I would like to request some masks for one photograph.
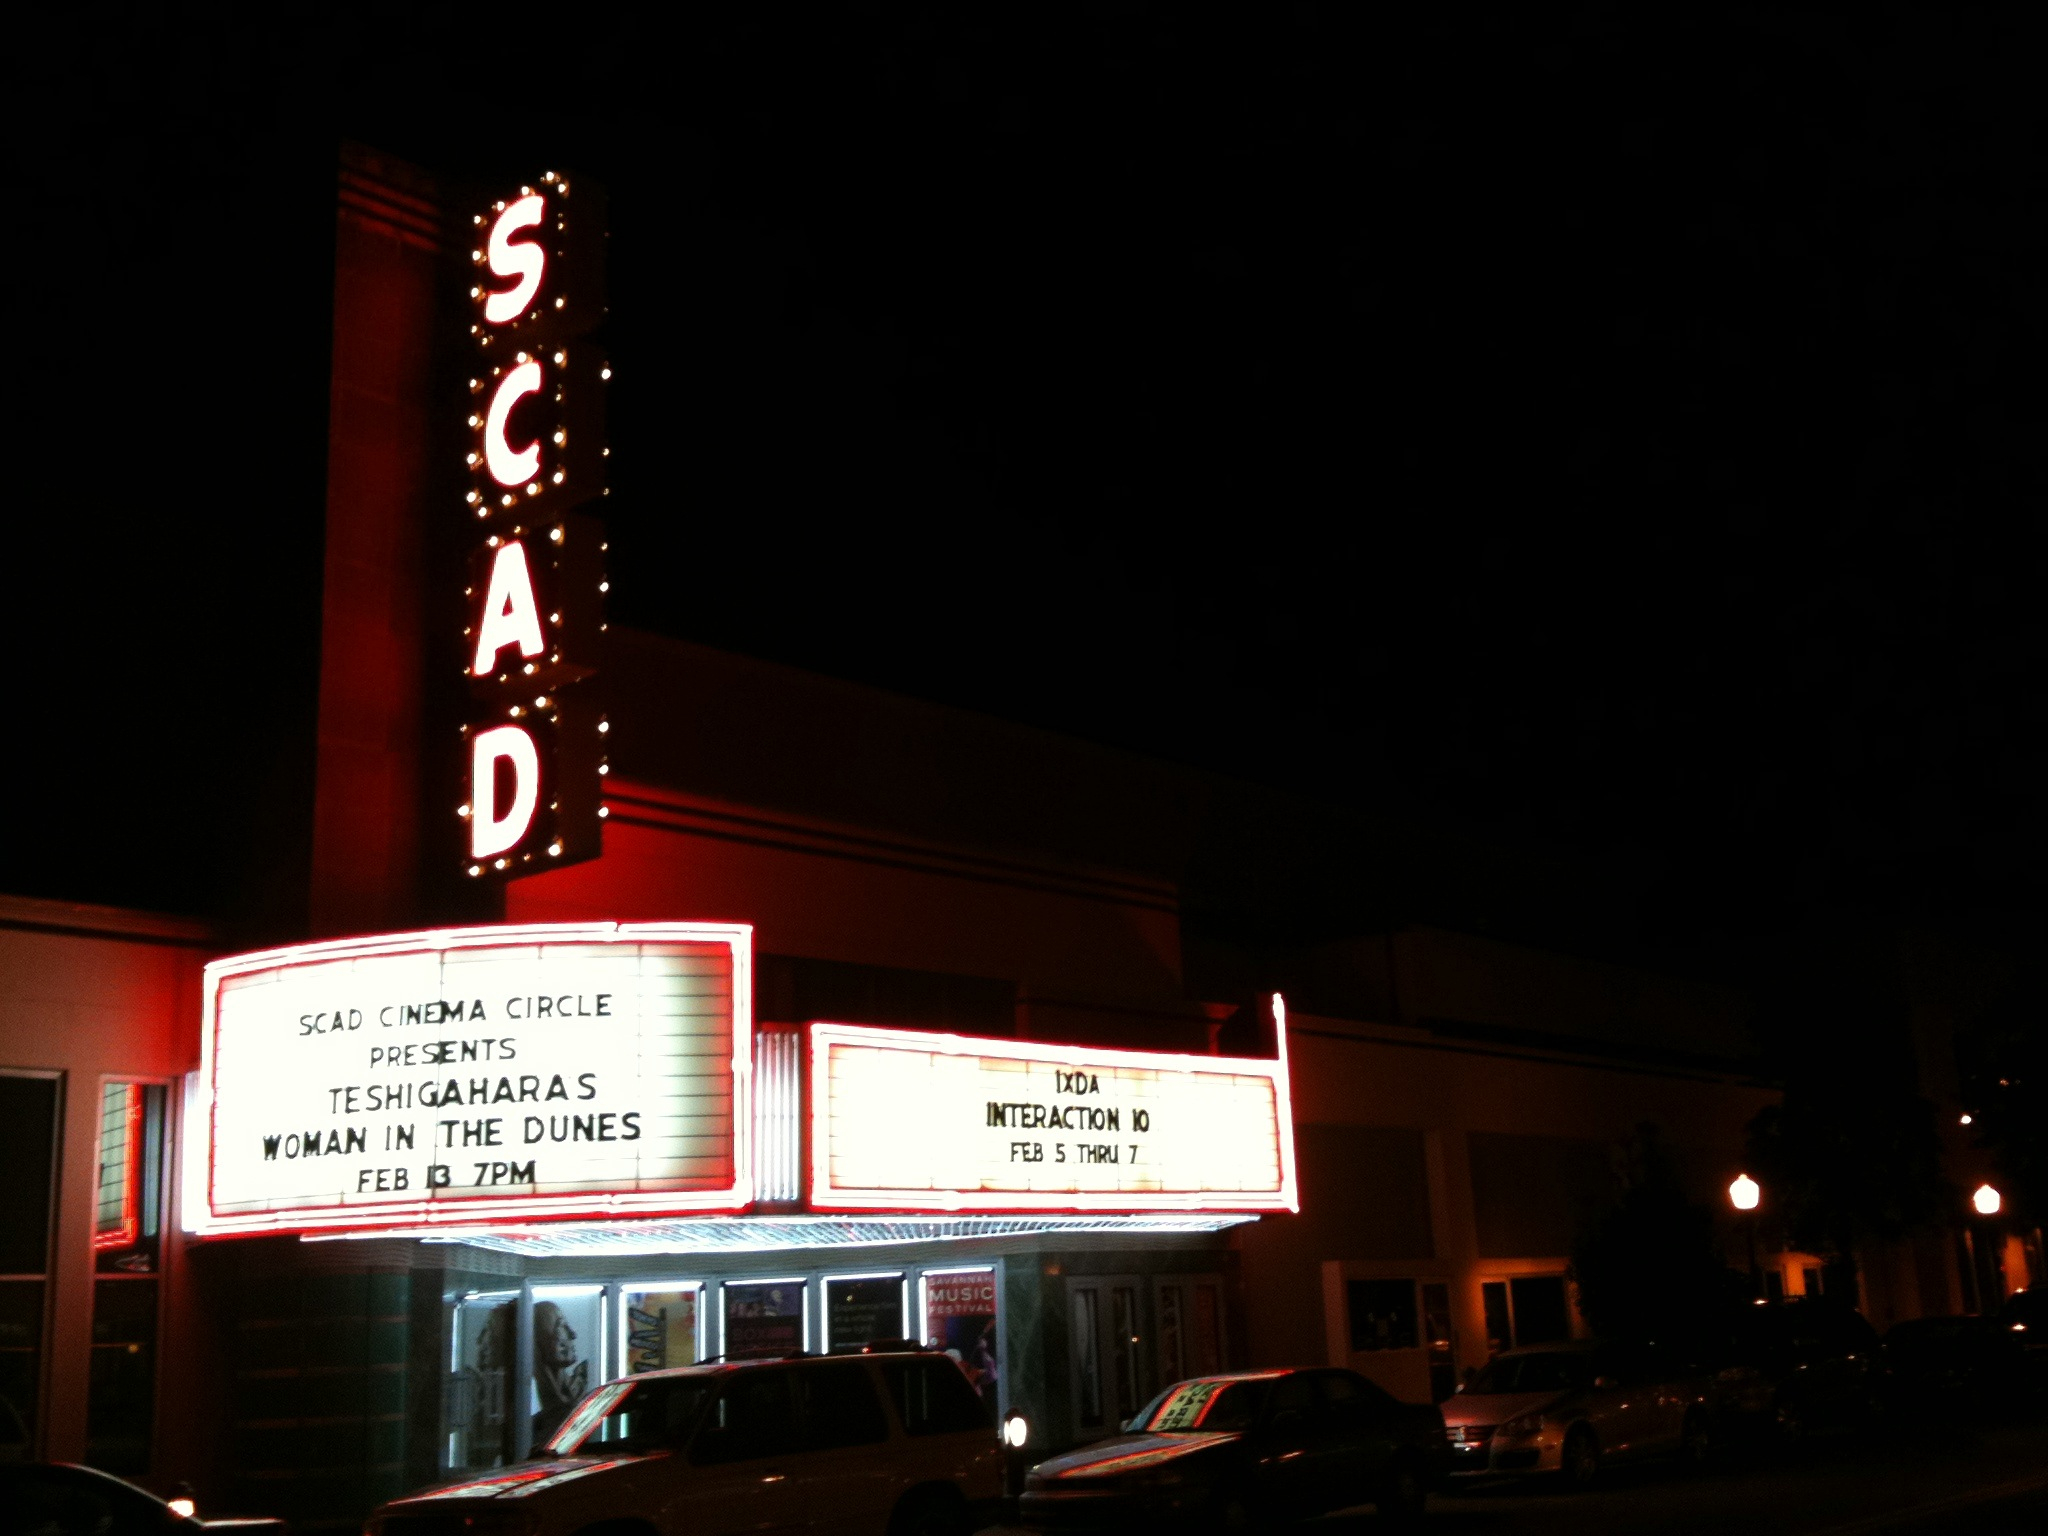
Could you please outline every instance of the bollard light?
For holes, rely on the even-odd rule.
[[[1971,1202],[1974,1208],[1980,1215],[1993,1216],[1998,1214],[2002,1206],[2002,1197],[1999,1191],[1987,1183],[1979,1187],[1972,1195]]]
[[[1761,1193],[1759,1184],[1745,1173],[1740,1173],[1728,1187],[1728,1196],[1733,1207],[1740,1211],[1749,1211],[1758,1208]]]
[[[1020,1449],[1024,1447],[1028,1438],[1029,1427],[1025,1416],[1020,1413],[1013,1413],[1004,1420],[1002,1432],[1004,1443],[1013,1449]]]

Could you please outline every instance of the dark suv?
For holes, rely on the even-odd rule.
[[[567,1536],[620,1529],[623,1520],[648,1536],[731,1536],[770,1529],[798,1529],[824,1536],[962,1536],[998,1507],[1005,1461],[991,1417],[956,1362],[941,1354],[908,1352],[693,1366],[623,1378],[595,1388],[578,1403],[534,1459],[392,1501],[374,1512],[364,1536]]]

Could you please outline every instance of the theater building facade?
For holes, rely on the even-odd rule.
[[[1263,960],[1183,929],[1181,880],[1210,838],[1243,836],[1242,793],[1182,769],[606,623],[602,197],[557,175],[464,200],[402,165],[351,150],[341,166],[319,707],[308,907],[255,948],[180,918],[0,897],[0,1143],[11,1171],[0,1228],[0,1454],[84,1461],[199,1496],[203,1512],[283,1513],[305,1529],[350,1526],[379,1498],[525,1455],[589,1385],[678,1363],[910,1341],[954,1354],[997,1420],[1021,1414],[1040,1452],[1108,1434],[1161,1385],[1191,1373],[1258,1364],[1348,1363],[1411,1399],[1440,1397],[1494,1349],[1583,1331],[1564,1275],[1577,1191],[1596,1201],[1608,1153],[1647,1118],[1663,1124],[1703,1191],[1736,1171],[1744,1124],[1772,1096],[1743,1037],[1743,1003],[1424,929]],[[1951,1310],[1937,1270],[1893,1312]],[[1795,1292],[1805,1267],[1771,1254]]]

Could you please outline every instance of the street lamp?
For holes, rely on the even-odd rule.
[[[1980,1186],[1971,1197],[1971,1203],[1977,1213],[1985,1217],[1995,1216],[2000,1212],[2002,1205],[2002,1196],[1996,1188],[1987,1183]]]
[[[1759,1184],[1745,1172],[1740,1172],[1728,1187],[1727,1193],[1732,1207],[1745,1218],[1740,1221],[1745,1234],[1748,1257],[1752,1294],[1756,1298],[1761,1296],[1761,1277],[1756,1244],[1756,1219],[1754,1213],[1759,1206],[1761,1191]]]

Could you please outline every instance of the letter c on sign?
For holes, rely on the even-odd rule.
[[[542,196],[530,195],[514,201],[494,222],[488,238],[487,253],[490,270],[496,277],[516,277],[520,280],[511,289],[486,295],[484,311],[486,322],[499,325],[517,319],[528,307],[539,290],[545,267],[545,253],[539,242],[510,240],[512,235],[541,224],[546,212]]]
[[[516,451],[510,446],[506,434],[510,413],[520,399],[542,389],[542,372],[539,362],[529,361],[512,368],[500,381],[490,403],[484,429],[484,444],[487,467],[495,480],[507,487],[518,486],[533,478],[540,468],[540,446],[537,440]]]
[[[520,726],[506,725],[478,732],[472,740],[471,789],[471,856],[481,861],[515,847],[530,829],[538,803],[540,767],[537,749],[530,735]],[[510,806],[500,813],[497,803],[497,763],[502,757],[511,764],[514,786]]]

